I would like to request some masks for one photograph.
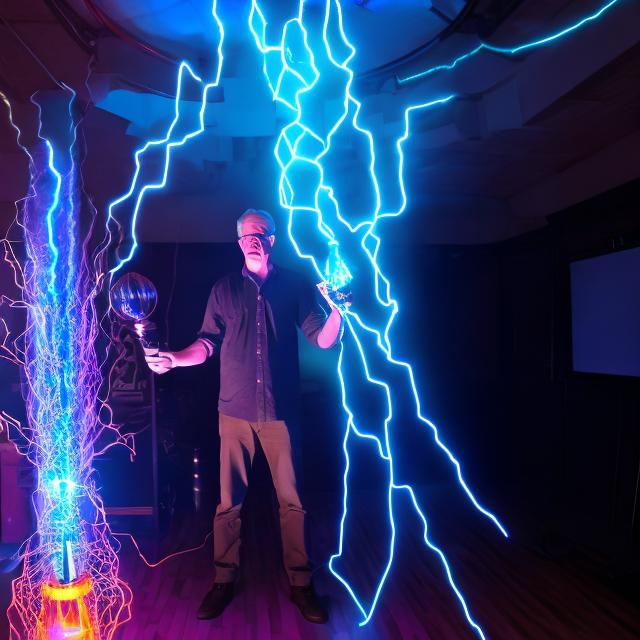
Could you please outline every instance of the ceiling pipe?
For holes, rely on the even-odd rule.
[[[87,53],[93,54],[97,38],[97,34],[76,12],[72,10],[64,0],[44,0],[44,3],[55,17],[58,22],[75,42]]]
[[[92,0],[83,0],[85,6],[94,16],[98,22],[115,36],[150,55],[176,66],[180,63],[178,61],[161,52],[150,45],[142,41],[116,23]]]
[[[52,81],[56,85],[61,88],[64,88],[64,84],[56,78],[45,63],[26,42],[8,21],[0,14],[0,22],[14,37],[27,52],[29,55]]]

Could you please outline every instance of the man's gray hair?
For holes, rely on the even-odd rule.
[[[237,234],[240,238],[242,224],[246,221],[250,221],[263,227],[262,233],[267,236],[275,235],[275,223],[271,215],[266,211],[258,209],[248,209],[237,219]]]

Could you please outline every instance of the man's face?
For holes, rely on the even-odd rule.
[[[244,256],[246,265],[249,270],[254,272],[259,270],[267,265],[269,258],[275,239],[275,235],[267,236],[263,234],[263,228],[259,223],[248,220],[242,223],[238,242]]]

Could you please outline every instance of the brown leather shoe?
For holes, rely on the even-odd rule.
[[[311,623],[323,624],[328,621],[328,613],[322,606],[319,601],[312,584],[304,586],[291,586],[290,599],[299,609],[304,618]]]
[[[202,620],[215,618],[222,614],[223,611],[233,598],[234,592],[234,584],[230,582],[223,583],[215,582],[210,590],[205,596],[197,612],[197,618]]]

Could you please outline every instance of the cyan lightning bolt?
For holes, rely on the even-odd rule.
[[[485,635],[472,618],[443,553],[429,538],[426,517],[411,485],[398,479],[402,472],[394,464],[394,408],[412,400],[419,422],[431,429],[435,442],[453,465],[461,487],[475,507],[493,522],[504,536],[507,532],[494,515],[480,505],[464,480],[459,462],[442,441],[435,425],[423,416],[412,369],[409,364],[394,358],[390,334],[399,306],[391,294],[391,284],[376,262],[382,241],[376,230],[377,222],[384,217],[401,215],[407,204],[403,175],[405,142],[410,138],[410,118],[417,112],[450,102],[456,96],[448,95],[408,107],[404,112],[404,132],[395,142],[397,154],[397,180],[401,198],[400,207],[383,210],[377,173],[373,135],[357,123],[361,105],[351,93],[352,73],[348,65],[355,52],[343,30],[340,3],[334,0],[325,1],[322,41],[313,35],[314,21],[306,19],[304,1],[300,2],[297,16],[283,24],[281,41],[276,45],[266,42],[267,19],[257,0],[253,0],[249,23],[256,45],[264,57],[264,71],[275,101],[284,104],[292,113],[292,119],[282,130],[275,147],[275,155],[281,171],[279,189],[281,205],[289,212],[289,236],[299,256],[310,260],[319,276],[335,280],[341,287],[351,275],[345,261],[340,258],[340,250],[351,262],[365,261],[370,273],[361,268],[357,279],[370,278],[380,314],[372,319],[366,311],[346,313],[346,323],[356,348],[354,354],[360,358],[366,380],[373,387],[382,389],[387,401],[383,438],[358,427],[356,415],[352,408],[357,394],[352,394],[341,352],[338,370],[347,422],[343,444],[345,456],[344,493],[338,552],[330,560],[330,569],[346,588],[363,615],[362,625],[370,621],[393,560],[395,533],[393,494],[401,490],[408,493],[423,526],[423,540],[439,557],[451,586],[463,607],[466,618],[480,638]],[[333,565],[343,555],[343,535],[348,513],[349,440],[352,435],[373,441],[381,459],[387,462],[389,475],[388,508],[391,531],[388,560],[371,601],[365,607],[355,590]],[[343,214],[325,175],[333,135],[341,128],[349,116],[352,129],[365,136],[370,148],[369,170],[375,201],[369,218],[354,222]],[[514,54],[550,43],[599,18],[619,0],[613,0],[595,13],[558,32],[538,40],[507,49],[485,45],[449,65],[435,68],[428,73],[447,69],[485,48],[504,53]],[[337,113],[323,113],[324,121],[313,108],[324,100],[320,85],[325,91],[332,84],[343,88],[343,109]],[[323,244],[340,271],[321,270]],[[315,215],[315,224],[302,226],[300,219]],[[391,369],[403,371],[405,378],[398,384]],[[302,228],[307,235],[298,233],[296,227]],[[321,57],[325,66],[319,71]],[[357,393],[366,393],[360,385]]]
[[[528,50],[537,48],[547,45],[563,38],[579,30],[589,23],[597,21],[608,11],[622,0],[610,0],[599,9],[564,28],[535,40],[519,44],[513,47],[501,47],[483,42],[471,50],[459,56],[450,62],[431,67],[417,73],[398,79],[399,84],[405,84],[431,75],[439,72],[452,70],[459,64],[471,58],[485,50],[509,56],[516,55]]]
[[[455,96],[448,95],[412,107],[405,112],[405,133],[397,142],[402,203],[400,209],[387,211],[382,208],[372,134],[357,123],[361,104],[351,93],[353,73],[348,65],[356,52],[343,31],[340,2],[326,0],[320,34],[313,19],[307,19],[304,0],[300,2],[297,16],[284,24],[280,44],[274,45],[266,43],[267,23],[264,12],[254,0],[249,22],[256,44],[265,57],[264,69],[275,100],[288,105],[293,117],[283,128],[275,146],[275,153],[281,172],[279,193],[281,205],[289,212],[289,236],[299,256],[310,260],[319,277],[326,277],[320,266],[328,249],[332,261],[340,272],[328,275],[343,284],[349,271],[344,256],[360,265],[358,280],[366,281],[377,303],[372,311],[346,312],[345,320],[353,344],[351,354],[360,360],[365,379],[351,382],[346,366],[353,368],[353,362],[345,363],[344,352],[340,354],[338,371],[347,421],[343,444],[345,460],[343,511],[340,527],[338,552],[329,561],[330,570],[346,588],[363,616],[361,626],[370,621],[393,562],[395,542],[394,498],[399,491],[408,493],[423,526],[425,543],[436,553],[469,623],[480,638],[485,635],[473,619],[444,554],[427,536],[427,520],[411,485],[401,481],[402,471],[395,466],[395,409],[400,401],[412,400],[418,421],[432,430],[435,443],[447,456],[454,467],[461,487],[476,508],[493,522],[506,537],[506,531],[494,515],[479,504],[464,480],[459,462],[442,441],[435,426],[422,415],[411,366],[393,356],[390,331],[399,307],[391,295],[391,285],[376,261],[381,239],[375,233],[377,221],[387,216],[399,215],[406,205],[402,176],[402,145],[409,135],[409,117],[412,112],[449,103]],[[386,466],[388,515],[391,532],[387,561],[370,600],[367,604],[335,566],[343,551],[343,538],[349,510],[348,480],[350,465],[349,443],[352,436],[369,440],[376,445],[379,461]],[[353,222],[344,213],[325,177],[333,136],[344,125],[365,137],[370,154],[369,173],[375,203],[370,216],[363,221]],[[380,435],[362,428],[353,408],[359,395],[383,394],[385,410],[378,418]],[[307,250],[309,238],[296,233],[296,226],[308,216],[315,216],[316,250]],[[318,115],[317,106],[327,94],[340,108],[326,108]],[[342,92],[343,98],[338,102],[333,93]]]
[[[82,183],[78,169],[77,120],[73,115],[76,93],[61,83],[62,95],[49,96],[45,114],[39,100],[31,99],[38,108],[39,126],[36,142],[28,145],[21,142],[21,133],[9,115],[17,136],[17,143],[29,159],[30,183],[28,196],[18,202],[15,230],[22,231],[26,257],[23,264],[17,261],[10,238],[4,238],[5,259],[12,264],[22,299],[10,302],[12,307],[26,309],[26,329],[10,343],[5,335],[3,346],[24,368],[28,425],[11,424],[20,437],[17,444],[37,469],[37,486],[33,498],[37,529],[22,545],[19,554],[24,562],[22,574],[12,582],[12,601],[8,613],[11,637],[32,640],[70,633],[72,616],[56,617],[57,605],[46,607],[47,590],[55,592],[58,604],[71,594],[75,600],[91,593],[92,604],[83,601],[80,607],[88,613],[81,626],[86,633],[100,631],[100,637],[112,638],[116,628],[128,615],[131,591],[117,576],[118,563],[100,499],[92,477],[93,446],[101,430],[97,396],[101,379],[95,348],[98,325],[94,301],[96,293],[88,266],[82,223],[93,229],[84,208]],[[50,127],[55,136],[44,132]]]
[[[162,138],[149,141],[135,152],[135,170],[129,190],[124,194],[110,203],[108,207],[108,219],[107,223],[110,229],[113,223],[120,226],[114,211],[133,198],[132,211],[128,214],[131,245],[129,250],[123,258],[117,259],[116,264],[110,271],[112,275],[132,259],[138,245],[137,241],[136,228],[139,214],[145,195],[150,191],[163,189],[166,185],[169,172],[172,150],[183,145],[204,131],[204,116],[207,106],[208,92],[219,84],[223,65],[224,26],[217,12],[218,0],[213,0],[212,14],[219,33],[216,66],[213,80],[205,84],[186,61],[180,63],[178,73],[176,95],[174,105],[174,117],[166,133]],[[188,115],[181,111],[181,96],[184,88],[185,78],[189,78],[201,87],[201,102],[196,126],[189,122]],[[162,174],[158,180],[146,182],[140,177],[145,159],[156,149],[162,150],[164,157]],[[112,238],[111,232],[108,240],[111,242]]]
[[[223,64],[224,27],[218,13],[218,0],[213,0],[211,12],[218,31],[217,57],[212,81],[206,82],[196,74],[189,63],[184,61],[179,65],[177,77],[177,88],[174,103],[174,117],[163,137],[149,141],[136,151],[134,157],[135,169],[130,186],[126,193],[109,203],[106,223],[107,233],[104,241],[99,248],[98,255],[103,256],[115,247],[115,265],[108,271],[111,277],[133,258],[138,244],[136,231],[139,215],[145,196],[151,191],[163,189],[167,183],[173,150],[183,145],[204,131],[204,119],[210,90],[219,85]],[[182,95],[188,83],[192,83],[200,89],[200,106],[195,123],[188,109],[182,110]],[[159,153],[163,158],[161,175],[153,178],[144,175],[145,168],[152,164],[153,156]],[[119,243],[125,239],[129,241],[130,245],[121,258],[118,254]],[[183,554],[188,551],[172,554],[163,560]],[[126,444],[126,438],[120,437],[117,442]],[[151,567],[161,563],[151,564],[141,555],[144,561]],[[114,230],[118,234],[117,243],[114,237]],[[119,210],[127,207],[125,213]],[[120,536],[129,534],[112,534]]]

